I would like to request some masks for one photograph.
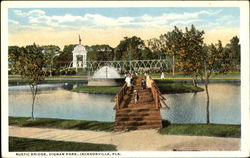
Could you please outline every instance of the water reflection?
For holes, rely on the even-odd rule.
[[[210,116],[210,123],[215,123],[236,124],[240,124],[241,120],[240,99],[240,84],[223,84],[209,84],[210,104],[209,112]],[[206,96],[205,92],[200,92],[198,93],[171,94],[165,95],[165,98],[167,98],[166,103],[170,106],[170,110],[162,110],[162,118],[169,120],[173,123],[206,123]]]
[[[63,88],[56,87],[58,89],[50,90],[43,90],[38,93],[36,102],[35,107],[35,117],[43,117],[58,118],[73,119],[88,120],[109,121],[113,121],[115,112],[113,109],[114,103],[111,102],[111,96],[103,95],[92,95],[88,94],[71,92]],[[9,116],[30,116],[31,112],[31,99],[32,97],[29,91],[9,91]]]
[[[111,101],[112,95],[99,95],[80,93],[68,91],[75,85],[69,84],[52,84],[50,85],[42,85],[38,94],[35,106],[35,117],[63,118],[68,119],[90,120],[107,121],[114,121],[115,117],[115,112],[113,109],[114,103]],[[210,102],[210,123],[240,124],[240,84],[209,84]],[[206,123],[206,97],[205,92],[200,92],[198,93],[171,94],[165,95],[166,103],[170,106],[170,110],[162,110],[162,118],[169,120],[173,123]],[[32,97],[28,85],[26,88],[19,86],[9,87],[9,116],[31,116],[31,107]]]
[[[65,85],[66,84],[62,84],[63,83],[59,84],[42,84],[38,85],[38,91],[45,90],[54,90],[58,88],[59,87],[61,87]],[[18,85],[16,86],[9,86],[8,90],[11,91],[15,92],[18,91],[25,91],[29,92],[30,90],[30,86],[28,85]]]

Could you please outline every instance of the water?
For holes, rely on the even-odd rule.
[[[121,77],[117,71],[116,68],[109,66],[104,66],[98,70],[94,73],[93,78],[121,78]]]
[[[240,124],[241,120],[241,116],[240,103],[241,102],[240,95],[240,84],[225,84],[219,83],[221,84],[209,84],[210,106],[209,110],[210,118],[210,122],[218,124],[220,123],[227,124]],[[168,110],[163,110],[161,111],[163,118],[168,120],[173,123],[206,123],[206,96],[205,92],[200,92],[198,93],[171,94],[165,95],[163,96],[167,99],[166,102],[171,108]]]
[[[72,92],[66,89],[72,88],[72,85],[65,84],[67,85],[57,85],[57,88],[51,89],[50,85],[47,89],[44,89],[38,92],[36,101],[35,105],[35,109],[34,113],[35,117],[54,118],[72,119],[87,120],[109,121],[113,121],[115,117],[115,112],[113,109],[114,104],[111,100],[111,95],[93,95],[89,94]],[[32,98],[31,93],[28,86],[13,86],[9,92],[9,116],[31,116],[31,110]]]
[[[77,85],[67,84],[48,84],[46,85],[42,85],[37,95],[37,99],[35,105],[35,109],[34,113],[35,117],[61,118],[68,119],[90,120],[105,121],[114,121],[115,117],[115,111],[113,110],[114,102],[111,102],[113,95],[99,95],[80,93],[72,92],[67,90]],[[227,124],[240,124],[241,120],[240,99],[240,84],[209,84],[210,100],[210,123]],[[206,97],[205,92],[200,92],[195,94],[191,93],[175,94],[163,95],[167,98],[166,103],[170,106],[170,110],[161,110],[162,118],[169,120],[173,123],[206,123]],[[31,109],[32,97],[28,86],[11,86],[9,89],[9,116],[31,116]]]

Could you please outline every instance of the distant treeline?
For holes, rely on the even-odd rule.
[[[87,56],[87,60],[96,61],[121,60],[130,60],[134,59],[138,60],[159,59],[167,59],[175,64],[177,70],[185,64],[184,60],[183,55],[188,53],[194,57],[204,51],[211,50],[214,46],[214,49],[222,49],[221,51],[225,52],[224,55],[227,55],[228,60],[231,60],[231,71],[239,71],[240,65],[240,49],[239,38],[236,36],[231,38],[230,43],[227,43],[223,48],[221,41],[218,41],[218,43],[205,44],[203,40],[204,31],[195,29],[195,26],[192,25],[190,29],[186,28],[186,33],[176,27],[171,31],[170,31],[165,34],[160,35],[160,37],[147,40],[143,40],[139,37],[135,36],[131,37],[124,37],[116,47],[114,48],[106,44],[87,46],[86,44],[85,47],[88,52]],[[47,67],[52,66],[56,69],[69,66],[73,59],[72,52],[76,44],[64,45],[63,51],[58,46],[54,45],[39,46],[44,55],[47,59]],[[18,60],[20,53],[20,47],[16,46],[9,46],[9,64],[11,64],[14,60]],[[59,55],[55,56],[56,53],[59,53]],[[187,56],[186,60],[189,60]]]

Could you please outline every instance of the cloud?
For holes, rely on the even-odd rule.
[[[209,15],[209,16],[220,13],[220,9],[219,11],[206,10],[202,10],[197,12],[172,13],[165,13],[161,15],[157,16],[153,16],[145,14],[145,15],[135,17],[131,16],[123,17],[116,17],[118,18],[104,16],[100,14],[90,14],[88,13],[82,16],[76,15],[67,14],[59,16],[48,16],[44,10],[37,9],[26,12],[19,10],[14,10],[14,13],[19,16],[26,17],[29,23],[33,25],[38,24],[43,26],[59,28],[68,28],[66,27],[72,28],[74,22],[76,26],[83,25],[93,28],[108,28],[112,27],[112,28],[116,27],[121,28],[133,28],[141,27],[139,28],[150,27],[159,28],[168,26],[169,25],[180,25],[189,24],[193,22],[201,21],[200,15]]]
[[[235,21],[236,19],[231,15],[225,15],[221,17],[218,17],[216,20],[216,21],[222,23],[230,21]]]
[[[63,15],[65,16],[56,16],[46,17],[49,19],[58,23],[72,22],[77,21],[81,21],[85,20],[85,18],[80,16],[75,16],[68,14]]]
[[[201,19],[192,19],[190,20],[182,21],[184,20],[176,21],[175,21],[169,24],[172,26],[179,25],[177,24],[184,25],[191,24],[195,22],[202,21]]]
[[[28,12],[24,12],[20,10],[14,10],[14,13],[18,16],[24,17],[31,16],[42,16],[46,14],[47,13],[42,10],[38,9],[33,9],[35,10],[32,10]]]
[[[19,22],[14,20],[8,19],[8,22],[12,24],[16,24],[15,25],[19,24]]]
[[[51,15],[40,9],[29,10],[31,11],[14,10],[15,15],[23,18],[16,18],[15,20],[9,19],[9,38],[10,45],[27,45],[35,42],[41,45],[46,44],[53,44],[58,45],[62,48],[64,45],[77,43],[77,35],[83,33],[83,43],[88,45],[99,44],[108,44],[114,47],[126,36],[138,36],[145,40],[152,38],[158,38],[160,34],[162,34],[172,30],[174,25],[182,29],[187,26],[188,27],[193,23],[197,29],[201,29],[205,31],[205,41],[209,43],[220,39],[223,41],[227,40],[237,33],[238,28],[236,25],[235,29],[226,29],[230,23],[228,19],[233,18],[227,15],[223,16],[222,15],[214,16],[220,13],[222,10],[213,11],[215,10],[202,10],[194,12],[172,13],[166,13],[156,16],[146,14],[139,16],[133,16],[111,17],[98,14],[91,14],[89,13],[81,15],[63,14],[65,15]],[[203,18],[211,16],[213,18]],[[216,29],[221,31],[211,31]],[[198,21],[199,25],[196,25]]]
[[[45,12],[41,10],[32,10],[28,12],[28,16],[41,16],[45,15]]]
[[[203,10],[198,13],[200,14],[205,14],[210,16],[213,15],[220,14],[222,11],[222,9],[220,9],[215,11],[209,10]]]
[[[18,16],[24,17],[27,16],[27,13],[23,12],[20,10],[14,10],[14,13]]]

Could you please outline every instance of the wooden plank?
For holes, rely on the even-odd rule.
[[[117,108],[116,109],[115,128],[116,130],[137,129],[158,128],[162,128],[162,121],[160,113],[160,98],[162,101],[164,97],[162,97],[157,87],[153,81],[152,88],[150,89],[141,89],[140,84],[142,77],[137,77],[133,86],[133,89],[136,89],[138,93],[139,97],[137,104],[134,103],[133,94],[129,94],[128,91],[124,85],[121,89],[117,94],[118,102],[119,107]],[[120,105],[123,104],[123,106]]]

